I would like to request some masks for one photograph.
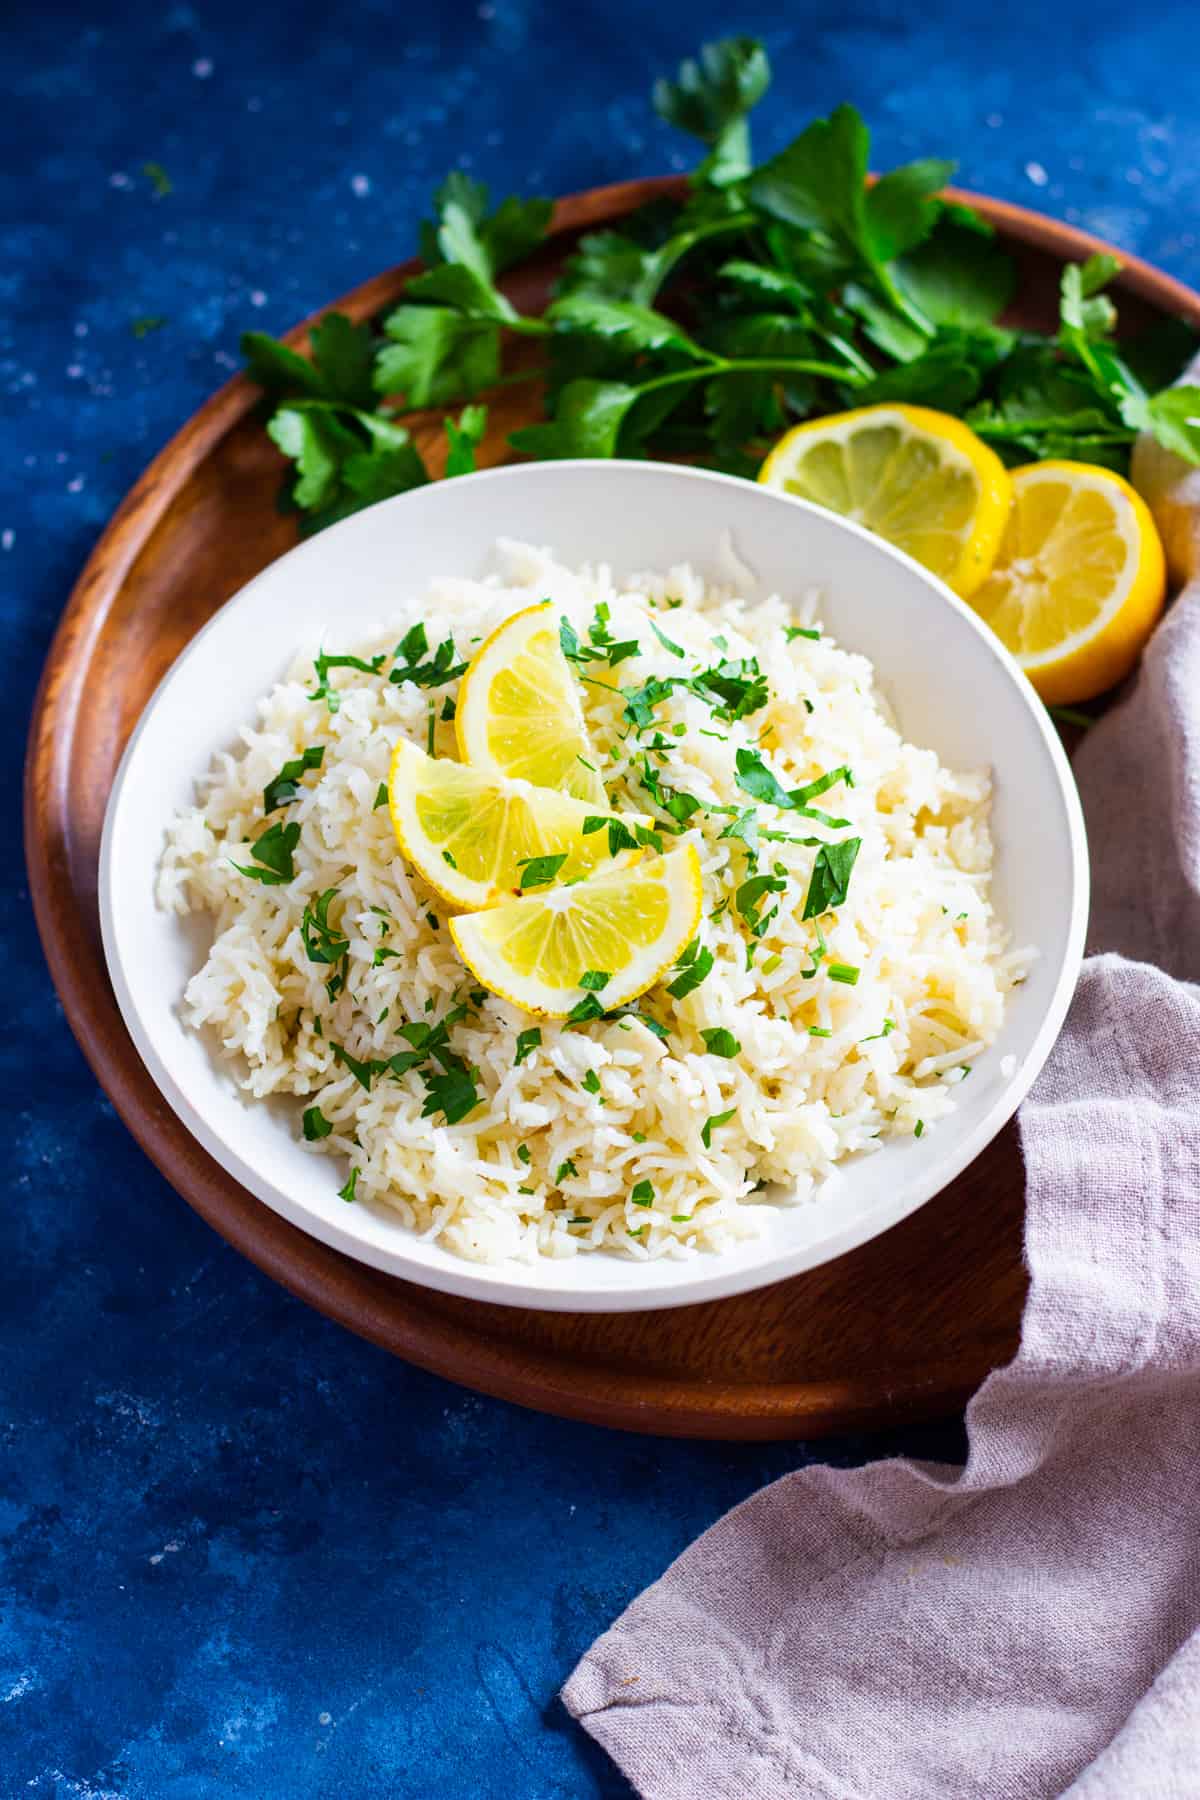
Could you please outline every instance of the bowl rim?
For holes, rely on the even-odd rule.
[[[397,1249],[383,1252],[330,1219],[322,1218],[259,1175],[203,1116],[171,1075],[136,1003],[120,952],[112,849],[118,814],[143,735],[177,672],[235,607],[282,566],[313,551],[317,539],[304,539],[265,567],[224,602],[174,659],[150,695],[123,751],[106,804],[98,867],[98,899],[104,956],[123,1022],[157,1089],[194,1139],[249,1194],[308,1235],[369,1268],[435,1291],[507,1306],[572,1313],[607,1313],[668,1309],[730,1297],[801,1275],[869,1242],[920,1209],[961,1175],[1011,1119],[1043,1067],[1066,1018],[1082,964],[1089,905],[1089,865],[1082,809],[1066,753],[1046,711],[1015,660],[973,610],[930,571],[893,545],[855,522],[806,501],[719,471],[626,458],[572,459],[503,465],[453,479],[456,494],[489,484],[535,479],[550,470],[603,479],[609,472],[722,486],[812,515],[869,545],[883,559],[907,567],[971,629],[1017,691],[1054,770],[1068,829],[1072,883],[1065,952],[1039,1026],[1017,1070],[952,1154],[942,1153],[933,1183],[915,1183],[904,1205],[883,1207],[827,1233],[817,1243],[741,1264],[737,1251],[707,1253],[686,1263],[692,1279],[654,1280],[654,1271],[685,1267],[669,1258],[629,1263],[636,1283],[619,1289],[567,1290],[545,1284],[547,1274],[575,1269],[578,1259],[482,1264],[456,1258],[452,1267],[428,1266],[410,1254],[423,1241],[397,1219]],[[361,528],[365,516],[410,505],[431,491],[421,487],[364,509],[321,532],[320,543]]]

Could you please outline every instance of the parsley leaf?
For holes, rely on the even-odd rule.
[[[835,844],[822,844],[815,859],[802,917],[808,920],[844,903],[847,897],[852,870],[861,847],[862,839],[854,837]]]
[[[387,1062],[376,1060],[361,1061],[356,1058],[341,1045],[330,1040],[330,1047],[336,1062],[347,1069],[366,1092],[370,1092],[373,1078],[384,1071],[388,1066]]]
[[[533,1051],[542,1045],[542,1034],[540,1028],[532,1027],[521,1031],[517,1036],[513,1067],[519,1067]]]
[[[566,1018],[567,1025],[576,1025],[591,1022],[603,1017],[605,1009],[594,993],[585,993],[582,999],[573,1006]]]
[[[703,1028],[700,1034],[709,1053],[725,1059],[731,1059],[741,1051],[741,1044],[727,1028]]]
[[[331,888],[318,895],[304,910],[301,923],[302,938],[309,960],[326,965],[337,963],[349,951],[348,939],[329,924],[328,915],[329,906],[340,890]]]
[[[234,863],[234,867],[244,874],[266,886],[284,884],[295,877],[294,852],[299,842],[301,828],[297,822],[286,824],[278,823],[268,828],[253,844],[252,851],[255,867]]]
[[[457,423],[448,417],[444,423],[450,445],[444,474],[447,478],[474,472],[476,465],[475,453],[484,436],[487,424],[488,410],[485,406],[475,405],[464,408]]]
[[[715,1115],[711,1115],[706,1119],[701,1131],[701,1140],[706,1150],[711,1148],[711,1135],[713,1130],[722,1126],[735,1117],[737,1109],[734,1107]]]
[[[301,791],[300,781],[305,771],[320,769],[324,756],[324,746],[307,746],[299,757],[288,760],[273,779],[265,787],[263,793],[264,812],[268,814],[295,799]]]
[[[569,858],[566,852],[523,859],[517,864],[521,869],[520,887],[522,892],[552,884]]]
[[[419,625],[411,630],[401,642],[397,654],[405,656],[406,662],[391,669],[388,679],[391,684],[399,685],[409,681],[421,688],[439,687],[459,678],[469,665],[465,662],[454,663],[455,649],[453,638],[449,635],[440,642],[430,658],[422,661],[428,644],[424,625]]]
[[[306,1141],[312,1142],[320,1140],[330,1135],[334,1128],[332,1123],[326,1119],[318,1106],[313,1106],[304,1111],[302,1123],[303,1135]]]
[[[710,153],[693,177],[720,187],[742,178],[750,169],[750,139],[745,117],[765,93],[771,79],[770,65],[762,45],[752,38],[740,37],[704,45],[697,58],[684,60],[674,81],[659,79],[652,92],[655,110],[669,123],[710,145]]]
[[[667,985],[666,991],[675,999],[682,999],[695,990],[705,981],[715,965],[714,953],[706,946],[701,946],[695,938],[681,954],[675,966],[679,971],[674,980]]]

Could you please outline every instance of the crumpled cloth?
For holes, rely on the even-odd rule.
[[[1042,1800],[1196,1800],[1200,1795],[1200,986],[1200,532],[1193,533],[1184,590],[1156,632],[1130,695],[1089,732],[1075,759],[1094,872],[1090,953],[1065,1029],[1019,1116],[1027,1179],[1026,1255],[1031,1281],[1016,1359],[986,1380],[967,1410],[969,1453],[965,1468],[895,1459],[848,1471],[813,1466],[771,1484],[696,1541],[587,1653],[563,1690],[566,1705],[649,1800],[927,1800]]]

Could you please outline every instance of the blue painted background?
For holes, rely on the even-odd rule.
[[[21,868],[15,792],[32,689],[62,602],[100,527],[146,461],[234,365],[240,328],[278,329],[408,252],[430,187],[456,162],[507,188],[555,192],[683,164],[685,146],[649,115],[649,82],[705,37],[736,27],[768,39],[777,81],[757,120],[759,149],[773,149],[812,112],[851,97],[876,126],[878,165],[915,153],[958,153],[963,183],[1058,212],[1199,283],[1200,111],[1193,4],[1071,0],[1016,0],[990,12],[955,1],[796,0],[781,6],[534,0],[266,7],[215,1],[154,9],[10,3],[0,35],[0,377],[5,423],[0,469],[6,962],[6,1027],[0,1034],[7,1199],[0,1213],[0,1794],[95,1800],[307,1800],[311,1796],[529,1800],[630,1792],[554,1702],[558,1686],[590,1639],[706,1523],[810,1452],[796,1446],[735,1448],[639,1440],[530,1415],[410,1371],[303,1309],[216,1240],[144,1162],[90,1077],[62,1019],[37,950]],[[811,1449],[847,1462],[898,1448],[954,1455],[955,1427]],[[157,198],[145,164],[160,163],[173,190]]]

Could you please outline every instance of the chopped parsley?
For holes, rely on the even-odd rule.
[[[356,1189],[359,1172],[358,1167],[351,1169],[350,1175],[344,1186],[338,1190],[338,1197],[348,1203],[354,1202],[356,1197]]]
[[[832,1031],[830,1028],[813,1025],[807,1027],[808,1036],[827,1039],[832,1037]]]
[[[455,663],[455,649],[452,636],[448,636],[441,641],[428,660],[424,660],[429,645],[424,624],[418,624],[408,632],[397,647],[396,657],[405,659],[391,670],[388,678],[390,683],[398,685],[408,682],[423,688],[440,687],[458,678],[466,671],[467,663]]]
[[[844,903],[847,897],[851,875],[862,843],[860,838],[854,837],[835,844],[822,844],[815,859],[802,917],[808,920]]]
[[[918,1119],[915,1123],[913,1131],[913,1136],[918,1139],[923,1136],[925,1129],[924,1120]]]
[[[579,977],[578,985],[583,989],[595,992],[602,991],[611,979],[611,973],[606,971],[586,970]]]
[[[667,991],[674,999],[682,999],[700,986],[712,971],[715,961],[714,953],[706,946],[701,946],[697,937],[689,943],[679,957],[675,966],[679,972],[676,977],[667,987]]]
[[[520,889],[524,891],[552,884],[569,858],[567,852],[558,854],[539,856],[524,859],[517,865],[521,868]]]
[[[531,1160],[531,1154],[528,1148],[525,1144],[520,1144],[517,1149],[516,1154],[520,1162],[525,1165],[529,1164]]]
[[[533,1050],[542,1045],[542,1034],[540,1028],[534,1027],[522,1031],[517,1035],[514,1062],[513,1066],[518,1068]]]
[[[300,838],[300,825],[293,822],[286,825],[278,823],[268,828],[253,844],[251,851],[256,867],[232,864],[243,874],[267,886],[284,884],[294,878],[295,870],[293,854]]]
[[[606,828],[608,833],[608,852],[611,857],[615,857],[623,850],[636,848],[640,844],[652,844],[658,851],[662,849],[662,837],[645,826],[635,825],[632,830],[621,818],[605,815],[589,815],[583,820],[582,833],[585,837]]]
[[[377,810],[387,805],[389,797],[388,792],[388,787],[386,782],[380,782],[378,786],[373,804],[372,810]]]
[[[313,1142],[318,1141],[330,1135],[334,1128],[332,1123],[326,1119],[317,1105],[306,1109],[303,1115],[303,1135],[306,1141]]]
[[[555,1172],[554,1181],[556,1186],[569,1177],[577,1177],[578,1173],[577,1167],[570,1157],[561,1162]]]
[[[815,641],[819,641],[822,635],[820,630],[798,626],[788,626],[784,628],[786,640],[790,643],[798,638]]]
[[[435,1024],[424,1021],[408,1021],[399,1028],[399,1033],[411,1047],[408,1051],[399,1052],[377,1067],[399,1077],[415,1069],[427,1092],[420,1116],[431,1117],[442,1112],[448,1125],[459,1123],[480,1103],[481,1097],[476,1085],[477,1073],[449,1045],[449,1029],[467,1015],[469,1008],[460,1003]]]
[[[582,999],[573,1006],[566,1018],[566,1025],[577,1025],[594,1021],[604,1016],[605,1009],[594,993],[585,993]]]
[[[634,1020],[641,1024],[661,1041],[669,1041],[670,1034],[668,1029],[657,1020],[631,1007],[617,1021],[623,1029],[628,1029]]]
[[[732,722],[752,715],[767,704],[769,697],[767,680],[756,658],[734,660],[726,659],[702,671],[692,679],[691,686],[693,692],[713,705],[717,716],[725,722]]]
[[[387,1061],[372,1060],[362,1061],[358,1060],[341,1045],[330,1040],[330,1046],[336,1062],[347,1069],[366,1092],[371,1092],[372,1078],[383,1073],[390,1066]]]
[[[443,1059],[450,1064],[440,1073],[421,1072],[426,1092],[421,1117],[432,1117],[441,1111],[447,1125],[456,1124],[468,1116],[480,1102],[481,1096],[477,1090],[474,1073],[457,1056]]]
[[[723,1027],[702,1029],[700,1034],[709,1053],[725,1059],[731,1059],[741,1051],[741,1045],[732,1032]]]
[[[651,628],[661,644],[672,655],[681,659],[685,657],[685,649],[667,636],[652,620]]]
[[[582,1078],[582,1087],[591,1094],[598,1095],[601,1090],[600,1078],[594,1069],[589,1069]]]
[[[818,923],[816,930],[817,944],[809,951],[812,959],[811,965],[808,969],[801,971],[802,979],[809,980],[813,979],[819,971],[820,965],[827,955],[828,947]]]
[[[329,923],[329,906],[340,890],[335,887],[324,891],[305,907],[301,923],[301,932],[306,952],[310,961],[328,965],[336,964],[348,953],[349,940]],[[380,960],[378,951],[375,958],[376,963]]]
[[[784,893],[787,886],[786,875],[778,864],[776,873],[755,875],[740,883],[735,894],[735,910],[743,917],[754,939],[761,938],[779,911],[777,904],[764,914],[761,909],[767,895]]]
[[[859,1043],[865,1043],[882,1039],[890,1035],[896,1028],[895,1022],[890,1018],[884,1018],[882,1029],[878,1032],[861,1039]]]
[[[452,722],[456,716],[456,703],[453,697],[445,696],[439,716],[442,722]]]
[[[631,1191],[630,1198],[633,1204],[640,1207],[648,1207],[654,1204],[655,1190],[650,1180],[640,1180]]]
[[[298,758],[288,760],[263,790],[263,811],[267,814],[293,801],[301,791],[300,780],[306,771],[320,769],[325,753],[324,746],[307,746]]]
[[[656,723],[654,715],[655,708],[672,694],[675,684],[674,678],[663,679],[653,675],[639,688],[621,688],[620,692],[625,702],[623,718],[639,732],[649,729]]]
[[[842,828],[849,824],[849,820],[837,818],[809,806],[809,801],[839,781],[852,785],[850,768],[843,766],[796,790],[786,790],[757,750],[743,747],[736,752],[736,783],[753,798],[816,820],[831,828]]]
[[[701,1140],[706,1150],[711,1148],[712,1131],[724,1125],[734,1118],[737,1109],[734,1107],[715,1115],[711,1115],[706,1119],[701,1131]]]
[[[315,659],[314,664],[317,686],[308,698],[314,701],[324,700],[330,713],[335,714],[340,708],[341,696],[329,681],[330,670],[340,668],[348,668],[370,674],[377,674],[386,659],[384,652],[367,661],[352,655],[331,655],[321,652]]]

